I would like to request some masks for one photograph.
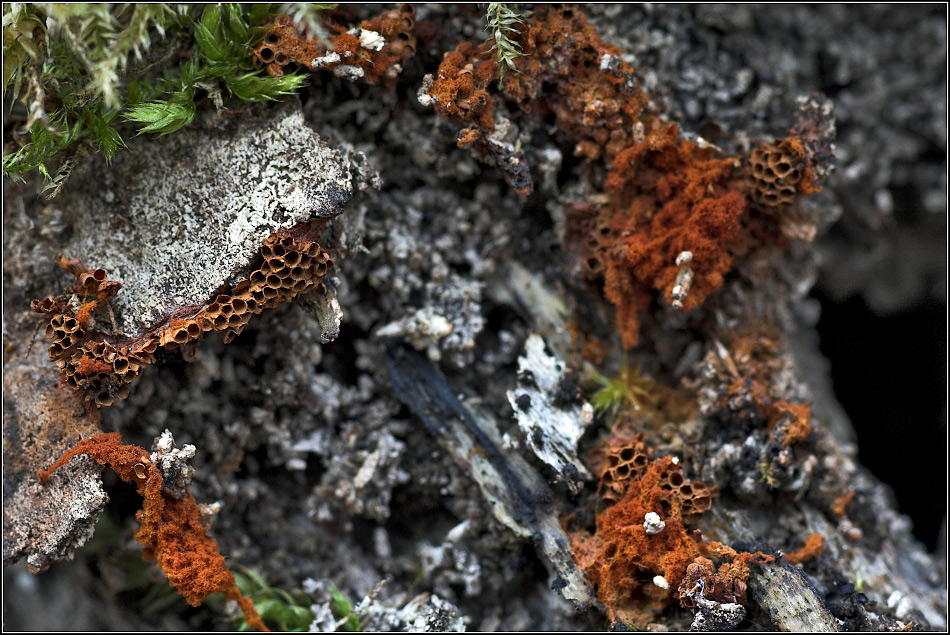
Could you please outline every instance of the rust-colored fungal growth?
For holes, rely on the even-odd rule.
[[[578,563],[597,588],[598,599],[607,607],[609,618],[636,619],[638,598],[660,609],[671,601],[672,594],[685,574],[687,566],[701,554],[701,540],[697,532],[687,530],[686,525],[694,523],[710,508],[712,493],[705,484],[686,480],[682,473],[682,467],[674,457],[653,458],[653,453],[639,435],[632,438],[612,438],[591,458],[590,467],[600,478],[603,501],[608,506],[597,515],[595,533],[582,531],[571,534],[572,546]],[[647,514],[656,514],[662,524],[650,526]],[[656,576],[662,577],[667,588],[655,585]]]
[[[514,175],[487,136],[495,130],[495,110],[503,107],[544,115],[553,113],[560,129],[575,142],[574,155],[613,164],[606,182],[606,203],[574,210],[568,219],[569,236],[584,273],[591,281],[603,280],[605,296],[616,306],[618,327],[625,349],[636,346],[639,334],[638,312],[648,308],[658,290],[672,306],[690,311],[721,285],[735,258],[759,243],[780,242],[781,233],[806,238],[814,236],[807,215],[784,215],[779,224],[749,218],[748,209],[773,214],[801,195],[819,191],[817,164],[831,160],[833,129],[826,111],[813,108],[802,114],[807,119],[786,139],[756,147],[747,159],[713,157],[714,147],[679,138],[678,126],[646,111],[649,99],[616,48],[603,42],[577,6],[543,5],[510,36],[523,54],[511,60],[515,71],[506,73],[496,88],[498,71],[491,38],[478,46],[466,41],[445,55],[436,77],[424,86],[424,93],[442,117],[469,125],[459,133],[459,147],[471,145],[494,156],[511,184],[523,195],[532,191],[527,167],[519,163]]]
[[[571,541],[577,563],[587,574],[597,591],[597,596],[607,609],[608,617],[613,621],[645,599],[661,607],[670,601],[673,592],[655,585],[654,576],[662,576],[668,589],[675,589],[685,574],[687,566],[700,554],[697,535],[687,530],[682,519],[682,509],[677,498],[663,488],[675,467],[670,456],[650,463],[641,479],[632,480],[621,500],[598,514],[594,534],[582,531],[571,535]],[[644,526],[646,513],[658,513],[665,524],[661,531],[650,534]]]
[[[209,594],[220,591],[240,605],[249,626],[261,631],[267,631],[251,600],[242,595],[231,572],[227,567],[214,539],[203,526],[198,505],[190,493],[178,500],[164,491],[161,471],[151,461],[150,454],[141,447],[122,444],[119,433],[102,433],[81,441],[46,469],[39,472],[40,479],[45,482],[53,473],[75,456],[85,454],[100,464],[109,467],[124,481],[134,483],[144,500],[142,509],[135,515],[141,526],[134,534],[135,539],[144,546],[143,556],[148,560],[154,559],[176,589],[193,606],[200,605]]]
[[[671,306],[687,311],[697,306],[722,285],[735,260],[758,246],[784,247],[788,241],[781,235],[794,219],[782,217],[778,226],[769,218],[786,209],[801,195],[819,191],[816,174],[800,141],[794,137],[756,147],[746,160],[715,157],[713,147],[680,138],[677,124],[655,121],[645,128],[645,138],[617,154],[605,182],[606,200],[601,206],[575,206],[568,224],[582,273],[591,281],[603,280],[605,297],[616,306],[616,319],[625,349],[637,345],[639,333],[638,312],[648,309],[657,290]],[[805,227],[800,236],[811,236]]]
[[[629,349],[637,343],[639,324],[637,312],[648,308],[654,290],[660,290],[670,303],[685,310],[693,308],[720,286],[732,263],[730,247],[741,230],[740,220],[746,209],[745,197],[733,188],[735,161],[712,158],[712,149],[679,139],[676,124],[665,124],[642,141],[617,155],[606,183],[609,201],[591,225],[592,257],[602,263],[605,296],[617,307],[617,320],[624,346]]]
[[[772,429],[772,435],[784,445],[787,446],[805,441],[811,432],[811,404],[796,404],[785,401],[778,401],[771,405],[769,422]]]
[[[654,459],[652,450],[644,441],[642,435],[637,435],[632,438],[613,438],[608,440],[601,452],[590,461],[591,468],[600,479],[600,488],[602,499],[608,506],[618,504],[635,482],[638,488],[643,489],[643,483],[648,471],[662,462],[665,466],[659,473],[658,487],[660,491],[654,501],[658,509],[644,511],[654,511],[664,520],[669,517],[674,517],[688,524],[696,523],[710,507],[714,491],[705,484],[697,481],[687,481],[682,474],[682,467],[676,458]]]
[[[554,113],[560,128],[576,141],[575,154],[592,159],[604,157],[608,160],[632,143],[636,133],[635,125],[648,101],[647,95],[639,89],[631,68],[621,59],[619,50],[603,42],[579,8],[568,6],[544,5],[538,7],[525,25],[511,37],[524,54],[513,59],[514,71],[505,74],[500,90],[495,87],[498,71],[493,50],[495,39],[489,39],[476,47],[472,42],[462,42],[455,51],[446,53],[435,80],[427,91],[440,116],[473,126],[460,135],[460,146],[468,144],[494,129],[492,93],[525,112]]]
[[[719,602],[735,603],[744,605],[746,600],[748,570],[745,566],[745,576],[743,576],[743,567],[737,565],[733,562],[726,562],[720,565],[717,569],[712,560],[699,555],[687,568],[686,574],[678,586],[678,593],[680,604],[683,608],[692,609],[696,608],[696,595],[701,594],[703,598]]]
[[[98,407],[109,405],[117,398],[122,399],[128,395],[129,385],[140,373],[146,362],[141,358],[113,345],[109,338],[100,336],[95,315],[101,308],[108,308],[108,302],[122,286],[119,282],[107,280],[107,274],[103,269],[87,270],[78,259],[67,259],[61,255],[54,260],[59,266],[76,277],[76,283],[63,297],[32,301],[31,308],[35,311],[51,315],[45,334],[50,342],[49,359],[56,362],[62,373],[66,384],[85,393],[88,399]],[[80,307],[74,314],[70,308],[70,298]]]
[[[403,62],[415,54],[416,42],[414,33],[415,11],[411,4],[403,4],[397,9],[386,11],[352,29],[329,23],[327,28],[337,33],[330,38],[329,48],[318,39],[297,32],[290,17],[283,14],[277,17],[273,23],[267,26],[264,38],[252,51],[258,62],[265,66],[269,74],[277,76],[283,75],[285,66],[292,63],[301,65],[312,71],[331,70],[336,74],[353,78],[360,77],[369,83],[377,83],[381,77],[394,77],[401,71]]]
[[[576,560],[595,586],[598,599],[605,605],[610,620],[620,618],[642,629],[656,611],[664,608],[678,597],[683,607],[694,608],[696,593],[721,602],[744,602],[750,563],[773,562],[775,557],[759,552],[741,552],[715,541],[705,542],[699,531],[686,528],[698,521],[711,505],[713,488],[684,478],[681,464],[673,457],[654,458],[652,449],[644,443],[642,435],[624,436],[616,434],[591,453],[587,464],[600,479],[600,493],[606,508],[597,515],[595,532],[577,531],[570,536]],[[724,561],[717,570],[709,557]]]
[[[196,344],[207,331],[221,332],[227,344],[242,331],[252,316],[309,292],[325,293],[326,289],[322,281],[333,264],[332,258],[313,240],[323,224],[319,221],[288,230],[280,230],[269,236],[259,251],[260,266],[228,293],[219,295],[204,307],[181,309],[165,322],[136,338],[128,338],[99,329],[93,313],[106,306],[121,284],[107,280],[105,270],[88,271],[78,259],[57,258],[56,263],[75,276],[78,282],[62,296],[32,301],[31,309],[50,315],[45,336],[52,342],[49,348],[50,359],[57,362],[67,385],[84,393],[88,401],[102,408],[128,396],[131,382],[137,378],[144,367],[154,362],[157,349],[172,350],[180,346]],[[82,307],[74,314],[70,307],[78,302]]]
[[[439,68],[437,77],[429,88],[428,95],[434,100],[437,112],[442,116],[451,120],[475,125],[459,134],[459,146],[463,147],[477,140],[485,133],[494,130],[492,98],[487,90],[495,74],[496,63],[489,49],[484,45],[477,47],[472,42],[461,42],[455,51],[445,53]]]
[[[849,489],[834,500],[831,507],[834,514],[839,518],[845,518],[848,506],[855,494],[854,490]]]
[[[750,378],[746,378],[736,382],[730,389],[730,393],[735,394],[746,391],[762,409],[767,419],[769,428],[774,439],[786,446],[801,442],[807,439],[811,431],[811,404],[796,404],[783,400],[776,400],[770,399],[764,388],[756,381]]]
[[[749,563],[762,564],[775,562],[775,557],[761,552],[740,552],[718,542],[712,541],[699,545],[704,556],[699,556],[687,568],[686,574],[679,584],[677,592],[681,607],[695,609],[699,597],[721,603],[729,603],[746,604],[747,582],[750,572]],[[724,560],[717,570],[709,556]]]
[[[784,555],[784,559],[793,564],[800,564],[804,562],[820,555],[823,549],[823,537],[819,534],[813,533],[806,536],[805,542],[802,547]]]

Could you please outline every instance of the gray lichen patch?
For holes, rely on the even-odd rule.
[[[577,444],[587,426],[593,422],[593,409],[587,402],[557,405],[558,387],[565,372],[565,363],[556,357],[545,352],[545,345],[541,337],[533,333],[526,341],[524,355],[519,358],[519,374],[520,380],[518,389],[507,391],[507,397],[530,448],[542,461],[552,467],[558,476],[575,492],[579,491],[583,480],[592,477],[577,455]]]
[[[87,267],[104,269],[124,286],[113,301],[119,326],[127,336],[139,335],[179,307],[206,302],[224,283],[232,282],[250,263],[263,241],[273,232],[315,218],[337,217],[353,194],[355,165],[348,153],[332,148],[305,124],[298,104],[283,107],[265,119],[230,123],[223,128],[206,125],[188,133],[130,141],[128,150],[109,167],[101,160],[91,161],[73,176],[67,188],[53,203],[69,214],[75,230],[61,250],[70,257],[79,257]]]
[[[25,556],[30,572],[45,571],[52,562],[72,557],[72,552],[90,538],[99,513],[108,499],[99,477],[100,468],[88,459],[77,459],[45,484],[39,481],[36,471],[47,467],[78,440],[99,432],[98,412],[88,413],[75,395],[60,385],[56,368],[46,360],[44,347],[36,346],[25,359],[18,350],[5,359],[3,377],[3,564],[9,566]]]

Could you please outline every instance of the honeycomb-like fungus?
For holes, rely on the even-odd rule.
[[[801,193],[808,194],[820,191],[820,187],[816,182],[816,177],[811,168],[801,141],[796,138],[787,138],[778,142],[769,142],[763,143],[754,148],[746,159],[746,169],[752,180],[750,196],[755,203],[763,208],[774,209],[790,205]]]
[[[820,555],[823,549],[823,537],[819,534],[814,533],[807,535],[803,546],[791,552],[784,555],[784,559],[789,562],[795,564],[800,564],[804,562]]]
[[[633,483],[642,483],[649,468],[665,461],[653,459],[653,450],[644,442],[642,435],[637,435],[631,439],[613,438],[608,441],[598,457],[590,462],[595,474],[599,476],[602,499],[607,506],[618,504]],[[674,517],[689,525],[697,522],[710,507],[714,492],[704,483],[686,480],[682,473],[682,466],[672,458],[659,473],[657,487],[663,492],[655,499],[659,508],[651,511],[658,513],[663,520]]]
[[[480,150],[495,153],[485,137],[495,129],[494,110],[501,108],[554,116],[560,128],[575,142],[575,155],[612,163],[603,203],[576,206],[568,218],[569,237],[584,275],[591,281],[603,281],[605,296],[616,306],[618,326],[626,349],[638,343],[638,312],[648,308],[657,290],[675,307],[689,311],[720,287],[736,256],[783,233],[808,239],[812,235],[807,218],[784,214],[779,229],[749,215],[748,210],[772,211],[819,189],[815,163],[830,160],[834,130],[825,111],[804,113],[806,121],[794,129],[801,135],[756,147],[747,159],[714,157],[712,145],[680,139],[678,126],[646,110],[649,99],[616,48],[604,43],[576,6],[543,5],[510,36],[524,54],[511,61],[517,72],[506,73],[499,86],[492,38],[477,46],[467,41],[445,55],[436,78],[424,86],[424,94],[442,117],[469,125],[459,133],[459,147],[473,144]],[[523,194],[531,190],[523,173],[516,179],[505,176]]]
[[[81,441],[65,453],[48,468],[39,472],[40,479],[45,482],[53,473],[75,456],[85,454],[100,464],[109,467],[124,481],[134,483],[144,500],[142,509],[135,515],[140,524],[134,535],[135,539],[144,546],[143,556],[147,560],[154,559],[178,592],[193,606],[199,606],[210,593],[220,592],[240,605],[249,626],[261,631],[267,631],[251,600],[241,594],[233,575],[228,569],[215,541],[202,524],[200,510],[194,498],[189,493],[180,499],[170,496],[164,489],[160,469],[151,461],[150,454],[141,447],[122,444],[119,433],[103,433]]]
[[[595,533],[582,531],[572,534],[571,539],[577,561],[596,587],[599,600],[606,606],[611,620],[617,617],[634,619],[637,614],[637,597],[644,598],[657,609],[671,602],[672,594],[685,574],[687,566],[701,554],[702,546],[698,533],[687,529],[685,525],[697,522],[711,504],[712,492],[705,484],[684,479],[680,463],[672,457],[653,458],[653,453],[639,435],[632,438],[613,438],[590,460],[591,468],[600,477],[602,498],[607,507],[597,515]],[[658,530],[645,525],[648,514],[656,514],[662,522]],[[659,587],[654,582],[655,576],[662,576],[668,588]]]
[[[683,525],[681,501],[662,486],[669,485],[670,473],[677,472],[670,456],[649,463],[640,479],[630,482],[622,499],[597,515],[596,530],[592,535],[583,531],[572,534],[571,541],[577,563],[586,573],[597,590],[597,598],[606,606],[610,620],[623,616],[643,598],[660,608],[671,600],[671,591],[656,586],[653,581],[658,574],[665,579],[668,587],[675,589],[685,574],[687,566],[700,554],[697,536]],[[645,515],[650,512],[658,513],[666,524],[662,531],[650,534],[644,526]]]
[[[329,49],[321,40],[298,33],[290,17],[282,13],[267,28],[263,39],[251,52],[271,75],[280,76],[288,64],[294,63],[304,66],[312,71],[331,70],[335,74],[352,79],[362,78],[369,83],[377,83],[381,77],[394,77],[402,70],[402,63],[415,53],[416,39],[414,34],[415,12],[412,4],[403,4],[397,9],[389,10],[349,30],[342,26],[328,23],[327,28],[337,33],[330,40]]]
[[[108,306],[108,301],[121,286],[118,282],[108,281],[104,270],[89,271],[76,259],[57,258],[57,265],[76,276],[76,284],[62,296],[32,301],[31,309],[51,315],[45,335],[51,341],[49,355],[63,373],[66,384],[84,393],[89,401],[99,407],[110,405],[116,399],[124,399],[129,393],[130,384],[139,376],[143,368],[155,361],[155,354],[159,349],[172,350],[183,345],[197,343],[206,332],[221,332],[228,343],[241,332],[252,316],[311,291],[322,293],[326,290],[322,281],[333,264],[329,254],[312,239],[322,226],[314,222],[291,230],[278,230],[267,239],[259,252],[260,266],[228,293],[219,295],[210,303],[197,309],[183,309],[157,327],[135,338],[126,338],[100,330],[95,314]]]
[[[678,125],[653,119],[642,140],[617,154],[605,182],[606,200],[601,206],[575,206],[569,222],[575,252],[585,278],[592,281],[603,280],[605,297],[617,307],[616,318],[624,346],[629,349],[637,344],[639,327],[638,312],[648,308],[658,290],[671,306],[687,311],[699,305],[722,284],[735,259],[760,245],[785,245],[782,226],[761,212],[789,206],[798,196],[818,191],[817,177],[799,139],[792,138],[755,147],[748,160],[715,157],[711,145],[680,139]],[[803,237],[811,235],[801,227]]]
[[[705,542],[698,530],[688,530],[687,526],[696,523],[710,507],[714,490],[702,483],[685,480],[680,462],[672,457],[654,458],[652,449],[645,444],[642,435],[615,434],[591,453],[587,464],[600,479],[600,496],[607,507],[597,515],[595,532],[578,531],[569,535],[577,563],[588,575],[611,620],[621,619],[642,629],[656,611],[661,610],[678,597],[683,606],[691,608],[698,591],[703,597],[723,602],[744,602],[750,563],[772,562],[776,558],[767,554],[742,552],[714,541]],[[711,557],[723,560],[718,570],[712,565]]]
[[[514,72],[506,72],[499,92],[494,87],[498,72],[493,49],[495,42],[490,38],[477,47],[470,42],[462,42],[456,50],[446,54],[428,94],[441,116],[474,126],[460,135],[460,145],[466,145],[494,128],[491,91],[499,93],[499,98],[525,112],[553,113],[560,128],[576,141],[575,154],[593,159],[603,157],[608,160],[632,143],[636,134],[636,123],[649,98],[639,88],[631,68],[621,59],[619,49],[604,43],[579,8],[567,6],[544,5],[538,7],[528,22],[511,36],[524,54],[512,60]]]

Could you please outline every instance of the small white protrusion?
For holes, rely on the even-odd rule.
[[[386,44],[385,38],[380,34],[371,30],[361,30],[359,36],[360,43],[363,48],[374,51],[380,51]]]
[[[653,578],[653,583],[658,587],[667,591],[670,587],[668,581],[662,576],[658,575]]]
[[[895,608],[898,604],[901,599],[902,599],[902,595],[900,591],[896,590],[891,593],[886,601],[887,608]]]
[[[654,512],[649,512],[645,514],[643,526],[647,534],[653,535],[662,532],[666,525],[665,522],[661,520],[658,514]]]
[[[689,292],[693,279],[694,273],[692,269],[685,265],[693,260],[693,255],[691,251],[681,251],[674,262],[681,267],[677,274],[671,294],[672,296],[672,306],[679,309],[683,309],[683,303]]]
[[[338,52],[330,52],[320,57],[314,58],[311,62],[311,67],[315,69],[321,68],[330,64],[336,63],[342,61]]]
[[[358,66],[352,65],[340,65],[332,69],[333,74],[339,77],[352,81],[364,77],[364,70]]]

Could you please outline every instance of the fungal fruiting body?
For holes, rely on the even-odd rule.
[[[262,262],[247,278],[202,307],[180,309],[162,323],[137,337],[129,338],[107,332],[95,319],[95,313],[108,306],[108,301],[121,287],[120,283],[107,280],[105,270],[88,271],[78,259],[56,258],[60,267],[76,276],[76,284],[61,296],[31,302],[33,310],[50,316],[45,336],[52,342],[49,348],[50,359],[56,362],[68,386],[84,393],[87,399],[98,407],[106,406],[128,395],[130,385],[147,365],[154,363],[156,352],[195,344],[208,332],[221,332],[226,343],[239,335],[253,316],[310,292],[325,293],[323,280],[333,263],[330,255],[313,240],[322,225],[320,221],[289,230],[280,230],[272,234],[260,248],[258,258]]]
[[[154,559],[176,589],[193,606],[200,605],[210,593],[221,592],[239,604],[250,626],[261,631],[267,631],[251,600],[242,595],[215,542],[202,523],[200,510],[194,498],[186,492],[180,499],[170,495],[163,486],[162,473],[152,461],[150,454],[138,446],[122,444],[118,432],[99,434],[79,442],[45,470],[39,472],[40,479],[44,482],[74,456],[85,454],[100,464],[109,467],[124,481],[134,483],[143,499],[143,508],[135,515],[140,524],[133,537],[144,547],[143,556],[146,560]]]

